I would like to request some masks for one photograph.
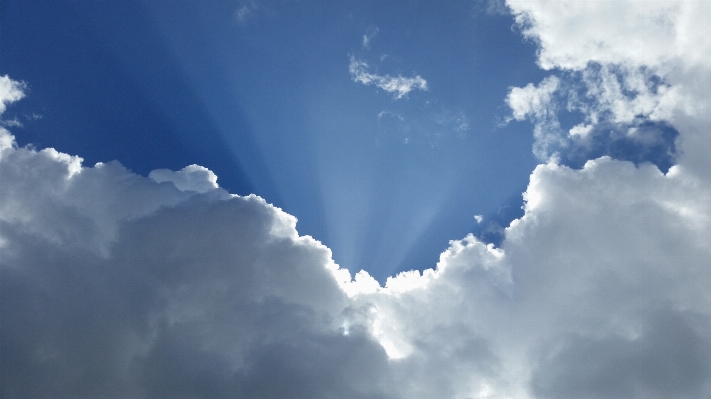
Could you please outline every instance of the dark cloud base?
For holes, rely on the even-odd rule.
[[[322,267],[325,254],[269,234],[269,220],[275,216],[261,204],[240,199],[216,202],[198,198],[182,206],[166,208],[146,218],[125,222],[107,257],[80,250],[65,242],[53,242],[4,221],[0,226],[0,235],[11,244],[3,250],[1,302],[3,321],[1,334],[3,398],[44,398],[53,397],[98,398],[142,397],[151,398],[332,398],[386,398],[377,381],[387,377],[387,358],[381,346],[356,327],[346,337],[333,325],[346,299],[328,270]]]

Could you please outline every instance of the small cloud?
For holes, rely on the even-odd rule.
[[[397,113],[395,113],[391,111],[380,111],[377,116],[378,120],[380,120],[384,118],[395,118],[401,121],[404,121],[404,117],[401,115]]]
[[[572,127],[569,131],[569,136],[574,136],[581,137],[583,138],[588,136],[591,131],[592,131],[594,126],[591,124],[580,123]]]
[[[380,30],[376,27],[370,27],[363,36],[362,45],[365,49],[369,49],[370,47],[370,43],[376,36],[379,31]]]
[[[6,110],[7,103],[8,104],[15,102],[23,98],[25,94],[24,95],[24,90],[27,87],[25,83],[21,81],[15,81],[10,79],[8,75],[0,76],[0,115]]]
[[[405,96],[410,92],[417,89],[427,91],[427,81],[418,75],[410,78],[404,77],[400,75],[393,77],[389,75],[380,75],[368,72],[369,66],[367,63],[357,60],[354,56],[350,56],[350,61],[349,70],[353,81],[369,85],[374,85],[389,93],[393,93],[395,99],[399,99]]]
[[[254,13],[258,8],[257,3],[253,1],[249,1],[244,3],[236,10],[234,15],[236,20],[238,24],[244,24],[250,17],[254,15]]]
[[[445,108],[443,111],[434,114],[434,121],[439,125],[445,127],[454,131],[461,134],[470,129],[468,119],[465,114],[461,111],[457,112],[453,112]]]
[[[560,80],[555,76],[546,77],[537,87],[530,83],[523,88],[515,87],[510,88],[506,101],[512,111],[512,116],[508,118],[508,121],[514,120],[521,121],[529,117],[540,120],[545,118],[555,111],[553,107],[553,96],[560,84]]]
[[[7,127],[21,127],[24,125],[16,118],[12,118],[14,119],[6,120],[0,120],[0,125]]]
[[[479,225],[483,220],[483,216],[481,215],[475,215],[474,218]]]

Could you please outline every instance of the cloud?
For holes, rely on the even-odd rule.
[[[709,12],[709,6],[706,2],[684,1],[654,2],[640,1],[608,2],[591,2],[584,5],[572,5],[568,2],[557,2],[553,4],[543,1],[507,0],[508,5],[512,10],[517,22],[523,29],[524,35],[540,43],[539,64],[545,69],[560,68],[578,70],[584,69],[589,62],[605,64],[624,64],[633,67],[647,67],[660,68],[669,63],[683,62],[687,66],[708,65],[711,60],[709,40],[696,28]]]
[[[255,1],[246,1],[248,2],[243,2],[235,12],[234,17],[237,23],[241,25],[245,24],[249,18],[253,17],[255,13],[259,7]]]
[[[278,397],[287,393],[292,397],[385,397],[386,387],[378,387],[377,381],[387,375],[387,356],[380,345],[355,325],[346,339],[340,331],[347,297],[338,285],[337,269],[327,248],[309,237],[298,237],[295,219],[257,197],[231,196],[214,186],[214,175],[194,166],[171,175],[163,171],[154,175],[173,178],[170,185],[132,174],[116,162],[84,168],[80,159],[53,151],[10,147],[1,152],[0,224],[2,277],[2,309],[3,397],[41,398],[51,396],[74,397],[100,396],[121,397]]]
[[[481,9],[490,15],[509,15],[510,11],[507,5],[505,0],[479,0],[476,2],[475,9]]]
[[[693,56],[665,45],[669,38],[648,34],[650,25],[673,33],[710,15],[699,3],[678,3],[670,20],[629,2],[599,4],[586,2],[555,3],[550,10],[530,1],[510,4],[529,36],[542,44],[541,64],[554,63],[562,75],[509,91],[512,118],[553,126],[569,105],[582,112],[584,121],[573,136],[597,135],[600,127],[645,127],[647,123],[666,124],[678,132],[679,156],[666,172],[649,163],[595,156],[574,169],[552,159],[534,168],[524,196],[526,213],[507,227],[500,249],[471,236],[452,241],[434,269],[401,273],[381,286],[364,271],[352,276],[333,262],[330,250],[312,238],[297,234],[296,219],[258,197],[231,195],[216,185],[216,175],[194,164],[180,171],[159,170],[146,177],[135,175],[116,162],[83,167],[81,158],[49,149],[18,148],[8,130],[0,130],[0,261],[2,275],[0,347],[3,398],[93,397],[426,398],[695,398],[711,396],[711,337],[711,245],[711,175],[701,154],[711,146],[707,72],[704,53]],[[643,34],[629,33],[643,50],[660,40],[658,55],[625,53],[626,44],[606,44],[608,32],[592,29],[609,23],[611,33],[642,26]],[[0,103],[8,104],[23,96],[16,91],[0,91]],[[600,46],[587,57],[573,45],[595,42]],[[566,144],[556,150],[569,152],[574,139],[560,133]],[[579,33],[559,29],[583,24]],[[614,12],[630,13],[628,22]]]
[[[542,397],[559,398],[637,397],[695,397],[704,391],[705,377],[711,369],[710,359],[705,354],[711,349],[708,335],[701,335],[693,326],[693,318],[688,315],[659,311],[644,322],[640,336],[633,339],[622,337],[591,338],[574,335],[567,336],[554,343],[557,348],[546,348],[541,352],[548,352],[539,359],[540,364],[533,371],[533,390]]]
[[[379,75],[368,72],[369,68],[368,64],[362,61],[357,60],[353,55],[350,58],[349,72],[353,81],[367,85],[373,85],[389,93],[392,93],[395,99],[399,99],[406,96],[413,90],[417,89],[427,91],[428,89],[426,80],[418,75],[411,78],[407,78],[399,75],[396,78],[389,75]]]
[[[375,38],[379,31],[380,30],[376,27],[370,27],[363,36],[362,44],[363,48],[368,49],[370,48],[370,44],[373,39]]]
[[[456,132],[462,134],[471,129],[468,120],[463,111],[454,112],[448,109],[443,109],[442,111],[433,113],[432,117],[435,124]]]
[[[512,111],[512,115],[508,120],[522,120],[529,119],[533,121],[535,126],[534,131],[535,142],[533,151],[538,159],[544,161],[550,158],[558,156],[558,151],[567,144],[561,136],[560,124],[557,117],[557,104],[554,95],[560,84],[560,79],[551,75],[536,86],[529,84],[522,88],[515,87],[510,89],[506,101]]]
[[[181,170],[176,172],[166,169],[159,169],[151,171],[148,177],[153,180],[159,183],[166,182],[170,182],[174,184],[176,188],[182,191],[194,191],[200,193],[204,193],[219,187],[217,184],[217,177],[213,172],[206,168],[198,165],[193,164],[186,167]]]
[[[0,114],[4,113],[8,104],[18,101],[24,97],[24,90],[27,84],[10,79],[8,75],[0,76]]]
[[[592,2],[574,6],[567,2],[558,2],[553,5],[538,1],[509,1],[509,5],[524,35],[540,44],[539,65],[548,70],[556,68],[567,73],[565,89],[561,96],[568,99],[568,109],[583,113],[583,119],[573,133],[589,130],[598,122],[625,123],[633,127],[650,122],[668,122],[678,130],[687,129],[684,139],[679,141],[678,152],[685,153],[686,165],[701,170],[711,166],[711,162],[705,154],[711,149],[708,139],[698,136],[703,129],[698,123],[707,124],[709,103],[705,94],[711,83],[707,72],[711,66],[711,41],[694,28],[711,12],[711,6],[705,2],[684,1],[668,2],[627,1],[621,2]]]

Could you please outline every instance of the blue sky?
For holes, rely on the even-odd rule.
[[[0,396],[4,399],[94,398],[327,399],[572,399],[711,398],[711,97],[711,38],[705,28],[711,18],[711,2],[626,0],[585,2],[573,0],[406,1],[38,2],[0,2]]]
[[[450,241],[473,231],[489,240],[501,241],[490,223],[506,226],[510,220],[521,215],[522,195],[535,162],[531,149],[530,125],[522,123],[501,124],[510,113],[504,101],[509,89],[544,77],[535,64],[535,44],[522,38],[510,15],[492,13],[485,4],[474,2],[236,2],[7,2],[3,4],[2,72],[29,83],[28,98],[12,110],[25,125],[16,134],[18,142],[82,155],[87,165],[116,160],[142,176],[157,168],[179,169],[188,164],[200,164],[217,173],[221,187],[238,194],[255,193],[299,218],[299,232],[311,235],[333,249],[336,262],[354,272],[364,268],[382,280],[400,270],[431,268]],[[407,77],[422,76],[428,90],[413,90],[400,98],[378,87],[355,82],[348,69],[352,59],[367,63],[369,73]],[[485,216],[479,225],[473,215]]]

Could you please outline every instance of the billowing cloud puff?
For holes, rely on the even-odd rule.
[[[202,185],[195,176],[183,192],[178,178],[175,186],[134,175],[117,163],[83,167],[80,159],[48,150],[39,151],[10,147],[0,153],[0,231],[2,275],[2,361],[3,397],[39,398],[44,397],[325,397],[339,396],[372,397],[371,392],[380,392],[377,380],[386,377],[387,354],[377,342],[354,327],[347,338],[340,331],[347,298],[336,278],[338,271],[327,248],[308,237],[299,237],[295,230],[295,219],[254,196],[234,197],[217,188],[201,193],[190,188],[215,184],[211,174],[202,173]]]
[[[540,43],[539,63],[542,68],[584,69],[590,61],[605,64],[620,63],[635,67],[649,67],[660,68],[667,64],[683,63],[687,68],[711,64],[711,44],[705,34],[698,27],[703,25],[711,6],[707,2],[690,0],[655,2],[646,1],[588,2],[581,4],[574,2],[554,2],[543,0],[530,1],[522,0],[508,0],[507,4],[512,9],[518,23],[523,29],[524,35]]]
[[[25,85],[21,82],[15,81],[9,78],[6,74],[5,76],[0,76],[0,114],[4,113],[6,109],[7,104],[17,101],[24,97],[23,89]]]
[[[193,164],[186,167],[181,170],[176,172],[166,169],[159,169],[151,171],[148,177],[159,183],[166,182],[170,182],[174,184],[176,188],[182,191],[193,191],[201,193],[205,193],[218,187],[217,182],[217,177],[213,172],[206,168],[198,165]]]
[[[597,156],[572,169],[553,158],[533,170],[525,196],[525,215],[508,226],[500,249],[470,236],[452,242],[434,269],[391,276],[382,287],[364,271],[353,277],[333,262],[329,249],[311,238],[297,235],[296,219],[255,196],[234,196],[217,187],[215,174],[195,165],[178,172],[154,171],[149,178],[137,176],[115,162],[86,167],[79,158],[48,149],[18,148],[7,130],[0,131],[0,224],[2,392],[5,398],[93,397],[170,398],[433,398],[698,398],[711,396],[711,243],[711,178],[703,150],[711,149],[709,100],[701,94],[708,85],[704,55],[669,44],[709,12],[697,3],[643,7],[631,2],[546,4],[509,2],[526,35],[541,43],[541,65],[569,73],[518,89],[512,88],[508,100],[515,118],[554,123],[556,112],[569,106],[584,110],[586,119],[571,136],[595,135],[599,125],[644,127],[646,123],[665,123],[678,132],[679,152],[674,165],[663,172],[653,164]],[[628,30],[639,49],[654,48],[655,53],[635,52],[611,40]],[[564,157],[575,139],[559,134],[564,141],[556,150]],[[1,90],[3,105],[22,96]],[[600,44],[588,56],[575,45]],[[656,26],[674,37],[648,34]],[[580,25],[580,31],[562,29]]]

